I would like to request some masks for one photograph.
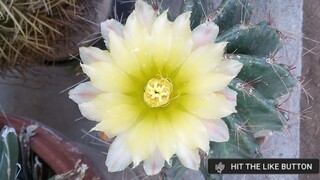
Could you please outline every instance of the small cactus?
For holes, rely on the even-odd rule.
[[[18,138],[15,129],[10,127],[5,126],[1,131],[0,135],[0,179],[4,179],[11,180],[16,179],[17,170],[18,170],[17,166],[19,155],[19,149]]]
[[[210,151],[207,156],[203,156],[200,170],[206,179],[212,179],[221,178],[221,176],[214,176],[209,174],[207,170],[207,158],[258,158],[259,142],[255,139],[271,131],[283,131],[286,125],[286,117],[277,107],[279,98],[289,93],[291,89],[297,84],[287,65],[277,63],[275,60],[275,55],[282,45],[282,38],[280,32],[264,21],[255,25],[250,24],[250,20],[252,9],[248,0],[223,0],[220,5],[213,9],[212,1],[202,0],[184,0],[181,5],[180,14],[186,11],[192,11],[191,20],[191,27],[194,28],[200,24],[209,21],[213,21],[219,26],[220,30],[216,42],[228,41],[225,58],[236,60],[243,64],[243,68],[236,78],[230,83],[229,87],[238,93],[237,98],[237,113],[231,115],[223,119],[228,126],[230,134],[230,138],[228,142],[219,143],[213,142],[210,143]],[[186,170],[181,164],[177,158],[172,158],[172,166],[167,165],[162,172],[164,179],[180,179]],[[168,8],[159,6],[158,10],[162,11]],[[160,2],[152,1],[152,4],[161,4]],[[174,20],[175,18],[172,12],[170,19]]]
[[[3,180],[30,179],[34,179],[38,180],[43,179],[53,180],[74,179],[82,180],[83,179],[88,168],[86,164],[83,163],[82,164],[80,158],[73,169],[63,174],[57,174],[36,154],[35,154],[31,148],[30,139],[36,134],[35,130],[40,126],[36,125],[30,125],[21,129],[19,134],[16,133],[16,129],[9,126],[5,126],[1,129],[0,134],[0,179]]]
[[[76,52],[74,46],[80,46],[75,44],[82,40],[74,35],[80,33],[84,36],[92,35],[92,32],[97,32],[98,27],[94,23],[95,16],[98,16],[94,7],[95,2],[91,3],[90,1],[82,0],[63,0],[59,1],[53,0],[40,1],[26,0],[0,0],[0,74],[4,73],[8,68],[15,67],[24,67],[29,64],[35,63],[39,64],[46,60],[61,60],[61,58],[67,58],[71,54]]]

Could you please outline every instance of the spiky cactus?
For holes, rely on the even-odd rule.
[[[16,133],[16,129],[9,126],[5,126],[1,129],[0,127],[0,179],[3,180],[30,179],[43,179],[54,180],[71,179],[75,179],[82,180],[86,174],[87,165],[83,163],[82,164],[80,158],[71,170],[62,174],[56,174],[51,167],[44,162],[31,148],[30,140],[35,133],[35,130],[40,126],[36,125],[29,125],[28,127],[22,128],[18,134]]]
[[[0,137],[0,178],[3,179],[7,179],[9,180],[16,179],[17,169],[17,165],[19,156],[19,149],[18,138],[15,129],[10,127],[5,127],[1,130]]]
[[[230,134],[230,138],[228,142],[220,143],[210,143],[210,152],[207,156],[203,156],[200,169],[206,179],[211,179],[222,178],[208,174],[207,169],[207,158],[256,158],[260,155],[256,153],[259,149],[259,144],[256,138],[265,136],[272,131],[281,131],[285,129],[286,125],[286,116],[278,110],[278,101],[280,97],[289,93],[292,88],[296,85],[296,81],[288,67],[275,61],[275,55],[282,45],[283,41],[282,37],[279,31],[268,24],[268,22],[261,22],[255,25],[250,23],[250,19],[252,10],[248,0],[222,0],[220,5],[213,9],[212,1],[202,0],[183,0],[179,14],[188,11],[192,11],[191,20],[191,27],[193,28],[206,21],[213,21],[220,27],[220,32],[216,40],[218,42],[225,41],[229,42],[226,49],[226,58],[240,61],[244,65],[241,71],[236,78],[230,83],[229,87],[238,93],[237,100],[237,113],[224,118],[224,120],[228,126]],[[164,179],[180,179],[183,174],[186,170],[180,163],[178,158],[172,158],[172,166],[167,165],[163,172]],[[160,3],[156,1],[148,1],[161,12],[168,7],[159,7]],[[172,21],[176,17],[174,13],[170,13]]]
[[[58,60],[67,59],[70,55],[76,53],[80,42],[87,39],[83,39],[91,35],[90,39],[94,39],[95,32],[99,32],[99,27],[94,23],[101,21],[96,19],[99,15],[94,7],[99,1],[92,2],[85,0],[63,0],[59,1],[53,0],[40,1],[26,0],[0,0],[0,73],[11,67],[23,67],[28,64],[33,63],[41,63],[45,60]]]

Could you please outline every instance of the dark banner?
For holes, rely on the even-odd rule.
[[[319,173],[319,159],[208,159],[208,170],[210,174],[315,174]]]

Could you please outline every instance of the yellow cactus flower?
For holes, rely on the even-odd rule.
[[[93,47],[80,47],[80,54],[82,61],[81,68],[90,77],[90,81],[81,84],[69,92],[70,98],[77,103],[83,116],[99,123],[92,129],[106,133],[111,138],[115,138],[110,147],[107,156],[106,165],[111,172],[123,170],[133,162],[134,167],[142,162],[146,173],[152,175],[159,173],[165,162],[168,162],[175,153],[184,166],[191,169],[198,170],[200,162],[199,151],[209,152],[209,141],[221,142],[228,141],[229,137],[228,129],[222,118],[236,112],[236,92],[226,87],[230,82],[240,71],[242,64],[236,61],[225,59],[223,55],[226,42],[214,43],[219,29],[212,21],[200,25],[192,31],[190,27],[190,12],[183,13],[172,22],[167,19],[167,10],[158,16],[151,6],[141,0],[137,0],[135,9],[128,18],[124,26],[117,21],[112,19],[101,23],[101,31],[108,50],[103,50]]]

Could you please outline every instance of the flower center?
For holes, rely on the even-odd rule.
[[[170,97],[170,95],[173,89],[173,86],[170,80],[171,79],[161,77],[159,78],[153,78],[149,80],[145,88],[144,95],[144,100],[148,106],[153,107],[151,108],[157,107],[161,107],[165,106],[169,103]]]

